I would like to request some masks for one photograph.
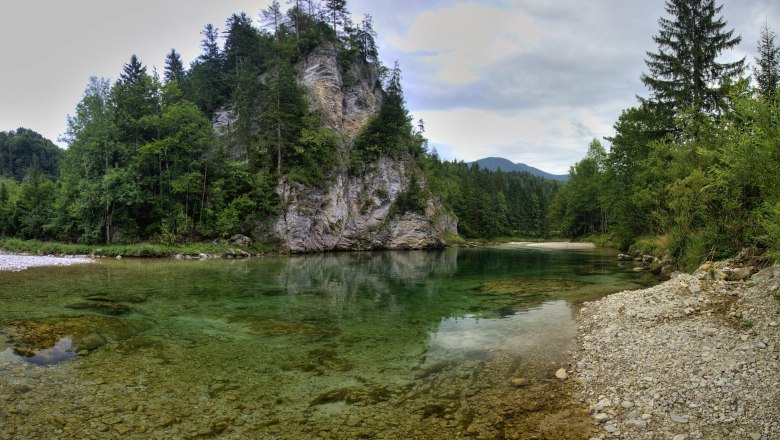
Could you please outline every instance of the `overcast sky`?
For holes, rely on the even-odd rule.
[[[431,144],[444,158],[470,161],[489,156],[499,156],[561,174],[583,157],[591,140],[612,134],[612,126],[622,110],[636,104],[635,96],[648,94],[638,78],[644,70],[645,51],[656,49],[651,40],[664,13],[664,0],[494,0],[474,2],[436,0],[350,0],[348,6],[356,17],[371,13],[378,31],[381,57],[387,66],[399,59],[408,107],[416,119],[423,118]],[[200,30],[209,22],[221,28],[231,13],[244,11],[254,19],[270,0],[135,0],[131,2],[110,0],[27,0],[3,2],[0,12],[0,132],[26,126],[54,140],[66,129],[66,114],[73,114],[90,76],[115,79],[133,52],[162,73],[165,54],[172,48],[179,50],[187,64],[199,55]],[[775,0],[724,0],[723,15],[729,26],[744,38],[742,44],[723,59],[754,58],[756,42],[764,22],[780,32],[780,3]]]

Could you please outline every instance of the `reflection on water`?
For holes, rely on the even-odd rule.
[[[510,355],[525,359],[534,358],[539,361],[543,357],[548,357],[547,362],[553,361],[570,347],[576,332],[573,320],[567,318],[571,311],[569,306],[565,301],[559,300],[544,303],[530,310],[497,319],[482,319],[469,315],[462,318],[448,318],[442,321],[439,327],[430,335],[428,357],[435,358],[468,359],[472,358],[483,359],[488,355]]]
[[[545,438],[580,438],[587,430],[578,425],[576,404],[559,402],[568,391],[565,385],[544,380],[564,362],[575,332],[574,309],[582,301],[651,281],[617,266],[614,254],[606,251],[566,252],[497,247],[493,249],[330,254],[235,261],[104,261],[95,265],[0,273],[0,411],[9,414],[9,424],[0,424],[0,434],[9,437],[97,437],[346,438],[521,438],[528,432],[553,431]],[[530,385],[520,390],[506,384],[521,375]],[[29,357],[13,355],[21,350]]]
[[[30,357],[16,355],[19,359],[29,363],[44,366],[53,365],[76,357],[76,354],[74,350],[72,338],[68,337],[64,337],[55,343],[53,347],[40,350]]]

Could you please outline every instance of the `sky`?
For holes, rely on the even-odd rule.
[[[408,107],[413,117],[424,121],[430,143],[444,159],[471,161],[495,155],[561,175],[585,155],[589,142],[613,134],[612,126],[623,110],[636,104],[636,96],[648,96],[641,79],[646,51],[657,50],[651,38],[658,32],[658,19],[665,15],[663,0],[490,0],[477,2],[450,0],[350,0],[347,5],[356,19],[371,13],[379,36],[380,58],[389,67],[398,59],[403,72],[402,82]],[[221,28],[233,12],[245,12],[255,19],[271,0],[133,0],[28,0],[5,2],[0,10],[0,132],[26,126],[55,141],[67,128],[67,114],[73,114],[91,75],[115,80],[133,53],[162,74],[165,54],[175,47],[187,65],[200,54],[200,32],[208,22]],[[760,31],[765,23],[780,33],[780,3],[775,0],[722,0],[724,20],[744,39],[737,48],[722,56],[724,62],[745,57],[753,64]]]

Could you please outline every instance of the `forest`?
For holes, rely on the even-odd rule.
[[[259,13],[257,23],[245,13],[232,14],[221,29],[209,23],[201,32],[201,53],[187,68],[175,48],[168,53],[161,76],[132,54],[116,80],[92,77],[73,115],[69,116],[64,151],[28,128],[0,134],[0,236],[88,244],[119,244],[145,242],[167,244],[204,241],[244,234],[258,241],[274,241],[269,228],[282,209],[275,188],[280,181],[297,182],[312,188],[325,187],[336,173],[364,174],[381,155],[413,163],[427,186],[415,181],[409,192],[399,199],[394,214],[424,209],[422,192],[432,191],[459,217],[462,235],[473,238],[491,238],[510,235],[544,236],[551,231],[546,220],[551,200],[560,185],[525,173],[495,173],[441,160],[425,139],[423,121],[414,124],[405,106],[399,65],[389,68],[380,62],[371,15],[354,24],[345,0],[293,1],[287,11],[276,1]],[[305,90],[297,80],[296,66],[317,49],[328,45],[336,48],[340,72],[346,82],[375,77],[382,96],[381,107],[353,140],[324,124],[322,115],[308,105]],[[228,133],[217,130],[212,122],[229,109],[232,119]]]
[[[659,30],[654,39],[658,50],[646,53],[647,72],[640,77],[649,90],[649,96],[640,98],[636,106],[623,111],[614,127],[614,135],[606,139],[609,149],[598,139],[589,144],[587,156],[570,169],[570,179],[552,202],[550,220],[566,235],[576,238],[601,233],[625,250],[631,247],[647,253],[669,253],[681,268],[689,269],[704,261],[730,257],[747,248],[778,258],[780,254],[780,159],[780,103],[777,90],[780,78],[780,52],[772,29],[765,24],[757,45],[759,55],[750,69],[745,59],[723,63],[720,58],[742,41],[722,16],[722,8],[712,0],[668,0],[665,5],[669,17],[659,19]]]

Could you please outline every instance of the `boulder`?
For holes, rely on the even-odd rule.
[[[229,240],[230,243],[236,246],[242,246],[246,247],[251,246],[252,242],[252,241],[249,237],[239,234],[232,236]]]

